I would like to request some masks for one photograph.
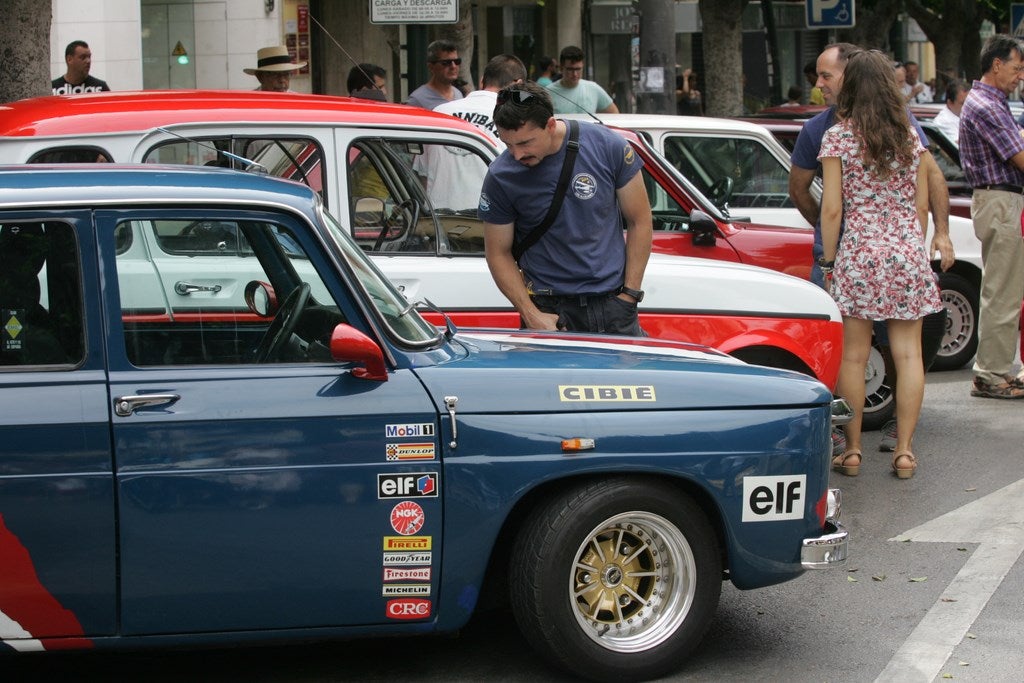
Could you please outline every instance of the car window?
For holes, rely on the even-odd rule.
[[[688,229],[689,219],[689,212],[681,206],[649,172],[645,165],[642,169],[642,175],[650,203],[652,212],[653,226],[656,231],[684,231]]]
[[[118,251],[116,262],[126,349],[130,362],[138,367],[219,364],[333,362],[328,348],[332,330],[345,319],[297,237],[284,226],[262,221],[236,221],[192,216],[188,218],[123,221],[116,226],[117,234],[131,233],[131,240],[118,237],[118,244],[128,242],[128,248]]]
[[[947,182],[954,182],[967,183],[964,174],[958,159],[955,158],[952,152],[947,149],[947,145],[943,145],[937,140],[937,136],[941,136],[941,133],[930,127],[924,127],[925,133],[929,140],[928,148],[942,172],[944,177]]]
[[[788,191],[788,169],[760,141],[741,138],[694,137],[671,135],[665,139],[665,157],[706,195],[712,197],[721,195],[719,188],[731,177],[732,189],[727,202],[733,207],[793,207]]]
[[[311,138],[295,137],[268,137],[232,136],[234,137],[182,139],[162,143],[147,151],[143,161],[150,163],[216,166],[244,170],[247,166],[244,160],[254,162],[265,168],[270,175],[291,179],[305,184],[318,192],[327,203],[323,172],[324,155],[318,144]]]
[[[37,164],[84,163],[108,163],[112,161],[112,157],[107,151],[95,146],[68,146],[47,149],[36,153],[31,156],[28,163]]]
[[[449,144],[427,143],[369,139],[356,141],[348,151],[348,171],[351,196],[351,222],[355,241],[369,253],[390,253],[442,255],[479,255],[483,253],[483,224],[477,217],[480,189],[487,170],[486,160],[470,149]]]
[[[84,359],[83,321],[79,251],[73,228],[62,222],[27,222],[0,224],[0,366],[9,369],[13,366],[72,365],[80,363]]]

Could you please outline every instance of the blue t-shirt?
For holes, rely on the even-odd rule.
[[[642,169],[642,163],[627,140],[599,124],[580,122],[580,146],[564,201],[557,217],[545,235],[524,253],[519,262],[530,290],[538,294],[594,294],[612,291],[622,285],[625,265],[625,247],[616,190],[626,185]],[[506,150],[490,166],[482,187],[478,213],[482,221],[499,225],[514,223],[517,242],[522,240],[546,215],[560,177],[569,136],[567,130],[561,149],[533,167],[525,167]]]
[[[835,107],[829,107],[806,122],[800,131],[791,156],[791,165],[807,170],[815,170],[817,175],[821,176],[821,166],[818,157],[825,132],[835,124]],[[818,263],[823,254],[820,219],[814,227],[813,259],[811,281],[822,286],[824,281]],[[925,149],[929,148],[929,139],[912,113],[908,111],[910,122],[917,132]]]

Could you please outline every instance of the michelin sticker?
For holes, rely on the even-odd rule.
[[[793,520],[803,519],[806,500],[806,474],[787,476],[767,476],[743,477],[743,496],[744,504],[742,518],[742,522],[763,522]]]

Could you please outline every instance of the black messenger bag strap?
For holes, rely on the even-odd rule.
[[[559,212],[566,193],[579,147],[579,123],[575,120],[568,120],[569,136],[566,153],[560,177],[550,207],[542,222],[530,231],[521,241],[514,244],[512,250],[512,255],[517,263],[525,251],[539,241],[552,225]]]

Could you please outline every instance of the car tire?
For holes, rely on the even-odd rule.
[[[861,427],[862,431],[871,431],[880,429],[895,413],[895,368],[887,347],[880,344],[877,338],[873,338],[865,372],[865,400]]]
[[[531,514],[518,536],[510,565],[510,593],[513,611],[526,640],[549,661],[579,677],[611,681],[656,678],[678,667],[702,639],[718,604],[722,580],[722,562],[715,533],[704,512],[686,494],[662,482],[636,478],[618,478],[579,485],[548,500]]]
[[[973,358],[977,350],[978,342],[978,327],[979,295],[977,288],[965,278],[955,273],[939,273],[939,281],[942,301],[946,311],[945,331],[938,353],[932,366],[932,370],[953,370],[961,368]]]

